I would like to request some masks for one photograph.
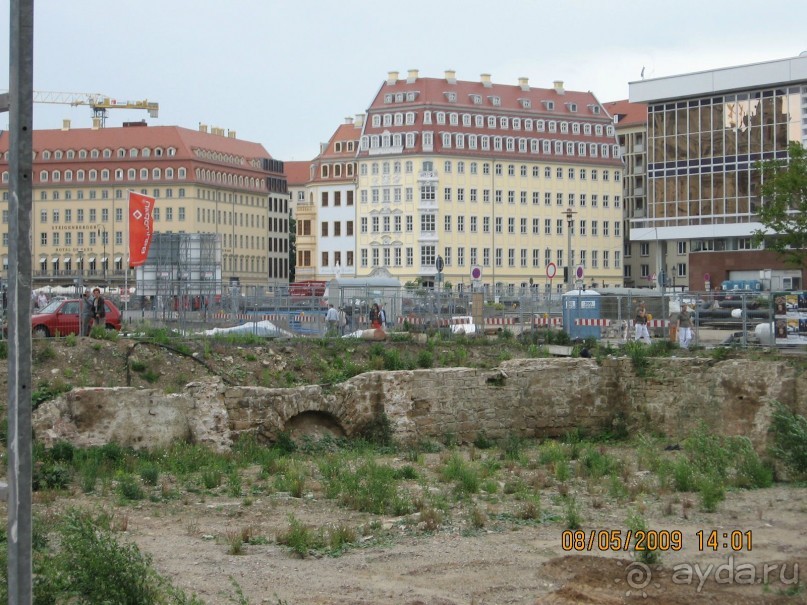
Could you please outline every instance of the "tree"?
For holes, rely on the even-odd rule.
[[[762,179],[760,192],[764,202],[757,215],[764,228],[753,232],[753,242],[756,247],[764,242],[766,247],[777,252],[788,262],[798,265],[804,265],[807,258],[807,150],[798,142],[792,142],[788,147],[789,161],[771,160],[762,162],[757,166]]]

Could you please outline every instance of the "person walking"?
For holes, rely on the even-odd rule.
[[[681,307],[681,310],[678,315],[678,333],[679,345],[684,349],[688,349],[690,343],[692,339],[692,319],[691,314],[688,309],[687,304],[683,303]]]
[[[105,327],[105,316],[106,314],[105,301],[101,293],[100,289],[97,287],[93,289],[93,327],[98,326]]]
[[[374,303],[371,308],[369,316],[371,328],[376,329],[381,328],[380,309],[378,304]]]
[[[93,303],[92,298],[91,300],[89,290],[84,290],[80,303],[80,334],[85,337],[89,336],[94,314]]]
[[[647,320],[648,320],[646,308],[644,302],[640,301],[634,318],[635,334],[634,340],[638,341],[641,340],[647,344],[651,344],[651,341],[647,326]]]
[[[338,329],[339,315],[336,309],[333,304],[329,304],[328,310],[326,314],[326,319],[327,327],[326,336],[330,336],[332,337],[338,335]]]

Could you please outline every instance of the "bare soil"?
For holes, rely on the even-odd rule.
[[[313,470],[301,498],[277,491],[252,468],[245,474],[242,496],[230,497],[227,487],[189,491],[165,476],[157,490],[179,490],[180,498],[122,503],[111,487],[89,496],[74,488],[70,493],[36,493],[36,512],[47,515],[73,505],[114,514],[123,539],[133,540],[175,584],[213,604],[237,602],[235,582],[249,603],[369,605],[374,604],[439,605],[616,603],[807,603],[801,569],[807,570],[807,488],[800,484],[777,484],[770,489],[730,491],[715,513],[700,512],[697,495],[647,490],[648,479],[630,446],[607,446],[626,460],[625,497],[610,496],[607,483],[588,482],[576,476],[560,482],[548,468],[537,463],[535,446],[528,446],[523,463],[508,463],[497,449],[458,448],[466,459],[499,461],[495,493],[480,492],[458,499],[438,476],[450,451],[423,454],[414,462],[402,454],[379,459],[397,468],[411,463],[420,477],[404,484],[415,499],[439,498],[445,492],[446,510],[434,518],[429,508],[399,517],[355,512],[326,497],[319,478]],[[348,356],[354,363],[369,367],[380,362],[371,353],[372,343],[356,342],[346,354],[339,343],[271,343],[259,346],[191,345],[179,352],[152,345],[134,345],[129,341],[80,340],[71,347],[67,341],[35,341],[34,391],[80,386],[115,386],[127,384],[127,353],[139,371],[128,369],[131,386],[178,391],[188,381],[214,373],[238,383],[278,387],[320,381],[336,355]],[[576,500],[586,538],[595,530],[627,531],[627,518],[632,510],[643,514],[652,530],[682,532],[682,550],[663,552],[660,567],[637,567],[630,551],[609,552],[597,547],[563,550],[563,534],[567,526],[569,495]],[[290,513],[314,530],[341,525],[352,528],[358,537],[354,545],[336,556],[317,550],[301,558],[276,540],[288,530]],[[492,367],[507,356],[527,356],[526,350],[515,343],[494,342],[492,346],[467,347],[466,365]],[[720,544],[716,552],[698,547],[697,531],[738,531],[752,533],[752,545],[733,552]],[[530,519],[523,500],[506,488],[512,481],[521,481],[540,493],[540,519]],[[403,355],[417,356],[424,346],[411,343],[386,343]],[[232,554],[231,541],[236,534],[252,538],[240,554]],[[452,355],[451,344],[434,349],[435,367]],[[736,567],[750,563],[757,567],[750,585],[748,570],[740,578]],[[687,582],[684,564],[699,566]],[[719,575],[708,565],[732,564]]]

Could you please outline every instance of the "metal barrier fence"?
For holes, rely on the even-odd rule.
[[[674,292],[663,295],[654,290],[630,290],[620,293],[582,291],[578,294],[550,295],[527,289],[494,303],[467,293],[391,287],[352,287],[329,293],[329,298],[282,295],[254,297],[235,296],[209,297],[132,297],[128,301],[109,297],[121,309],[126,329],[134,331],[145,325],[175,329],[184,334],[200,333],[215,328],[251,327],[256,334],[265,334],[267,321],[283,335],[321,338],[328,331],[325,316],[329,301],[346,313],[347,325],[339,331],[350,333],[370,327],[370,307],[377,302],[386,310],[387,330],[431,331],[439,330],[447,337],[457,334],[511,332],[518,334],[529,330],[562,329],[575,338],[590,338],[623,341],[634,339],[635,311],[641,300],[653,318],[647,324],[654,338],[676,338],[677,312],[685,302],[692,312],[694,344],[700,344],[707,335],[707,345],[727,341],[746,346],[759,343],[754,328],[760,324],[772,324],[775,315],[770,293],[740,291],[724,292]]]

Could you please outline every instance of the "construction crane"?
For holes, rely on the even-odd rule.
[[[135,109],[148,111],[150,117],[157,118],[160,104],[146,100],[133,101],[116,99],[100,93],[75,93],[67,92],[33,91],[33,99],[34,103],[55,104],[65,104],[73,106],[89,105],[93,112],[93,118],[100,118],[100,125],[104,127],[107,116],[107,109]]]

